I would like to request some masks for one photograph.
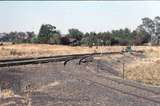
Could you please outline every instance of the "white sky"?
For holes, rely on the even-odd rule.
[[[156,16],[160,16],[160,2],[158,1],[58,1],[22,1],[24,2],[16,1],[13,2],[9,1],[0,1],[0,33],[2,32],[19,31],[34,31],[37,33],[42,23],[43,24],[51,24],[57,27],[57,29],[61,31],[63,33],[67,33],[68,28],[77,28],[82,31],[86,32],[93,31],[97,32],[102,31],[108,31],[114,29],[124,28],[127,27],[131,29],[135,29],[137,25],[141,24],[141,18],[148,17],[153,18]]]

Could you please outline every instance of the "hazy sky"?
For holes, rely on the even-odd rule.
[[[68,28],[77,28],[84,32],[89,31],[106,31],[114,29],[124,28],[127,27],[131,29],[135,29],[137,25],[141,24],[141,18],[145,17],[149,17],[152,18],[156,16],[160,16],[160,2],[158,1],[93,1],[58,1],[45,1],[25,1],[21,2],[17,1],[11,2],[12,1],[5,2],[7,1],[0,1],[0,32],[21,31],[34,31],[37,33],[42,23],[43,24],[51,24],[56,26],[58,30],[59,30],[63,33],[67,33]]]

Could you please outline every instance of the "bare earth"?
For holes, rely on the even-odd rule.
[[[108,63],[104,63],[103,61],[96,61],[86,64],[77,65],[78,60],[69,62],[65,67],[62,63],[51,63],[35,65],[17,66],[16,67],[2,68],[0,70],[0,75],[1,81],[6,81],[10,82],[11,86],[13,93],[8,90],[8,92],[2,91],[4,94],[0,102],[0,105],[11,106],[159,106],[160,102],[159,98],[160,90],[159,88],[146,86],[141,84],[126,80],[124,80],[119,76],[114,73],[118,73],[118,70],[113,70],[111,66],[108,66]]]
[[[160,73],[159,69],[160,67],[160,48],[158,47],[140,46],[138,47],[133,47],[134,50],[144,50],[144,55],[136,54],[132,55],[128,53],[124,55],[119,55],[101,56],[95,57],[93,62],[85,63],[78,66],[78,60],[70,61],[65,67],[62,62],[54,63],[50,63],[34,65],[29,65],[0,68],[0,84],[4,86],[1,94],[0,105],[9,106],[75,106],[160,106],[160,88],[156,85],[160,85],[160,81],[159,77]],[[18,45],[5,45],[0,47],[0,55],[1,59],[9,58],[13,58],[43,56],[58,55],[82,53],[101,52],[119,51],[126,47],[119,46],[115,46],[99,47],[97,50],[96,47],[91,48],[87,47],[75,47],[55,45],[45,45],[23,44]],[[124,75],[125,79],[122,79],[122,71],[123,67],[122,63],[125,63],[125,70]]]

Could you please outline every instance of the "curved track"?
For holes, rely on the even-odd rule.
[[[85,67],[83,67],[84,69],[82,69],[82,66],[81,69],[82,70],[87,70],[85,71],[79,73],[82,73],[79,75],[72,73],[73,77],[74,75],[76,79],[93,83],[97,84],[110,89],[114,91],[120,92],[120,93],[124,94],[141,99],[149,101],[153,103],[155,103],[159,105],[160,105],[160,100],[156,100],[155,98],[152,98],[152,96],[155,96],[160,94],[160,92],[156,91],[155,90],[151,88],[140,84],[136,84],[135,82],[131,81],[124,80],[116,77],[104,76],[103,73],[95,72],[97,73],[93,72],[93,70],[89,68],[86,69]]]
[[[109,64],[105,69],[101,69],[101,68],[100,66],[100,70],[104,70],[102,72],[107,72],[105,71],[110,72],[111,72],[112,75],[112,72],[114,76],[117,76],[115,77],[111,77],[102,75],[101,73],[98,75],[96,75],[96,76],[107,79],[108,80],[114,81],[114,82],[125,85],[133,87],[144,90],[145,91],[150,92],[156,95],[159,95],[160,93],[160,92],[156,91],[152,89],[146,88],[146,86],[141,84],[136,85],[138,84],[137,83],[132,81],[131,83],[128,81],[124,80],[120,78],[118,77],[120,76],[116,77],[118,76],[114,74],[115,70],[116,72],[118,71],[114,69],[110,66],[109,68]],[[89,68],[88,70],[90,70]],[[92,72],[91,70],[90,72]]]
[[[89,82],[95,83],[104,87],[109,88],[115,91],[117,91],[124,94],[131,96],[138,97],[136,98],[142,99],[153,102],[153,103],[157,103],[160,104],[160,101],[158,100],[153,99],[145,96],[143,96],[136,94],[125,91],[114,87],[109,86],[105,84],[99,83],[99,82],[88,79],[80,79],[86,81],[91,81]]]
[[[153,90],[145,88],[144,87],[135,85],[131,83],[130,84],[126,82],[124,81],[126,80],[121,80],[109,77],[101,76],[103,75],[98,75],[94,73],[95,74],[91,73],[93,74],[87,73],[83,73],[83,75],[76,75],[72,74],[76,79],[84,81],[88,81],[92,83],[98,84],[99,85],[110,89],[121,93],[124,94],[135,97],[141,99],[149,101],[153,103],[160,104],[160,100],[156,100],[150,96],[157,95],[160,93]]]
[[[10,59],[0,60],[0,67],[4,67],[13,66],[20,65],[35,64],[43,63],[54,62],[59,62],[63,61],[76,59],[81,58],[85,56],[92,56],[101,55],[99,54],[103,55],[107,55],[122,54],[126,52],[105,52],[103,53],[93,53],[79,54],[65,55],[53,56],[43,57],[27,58],[20,58]],[[131,51],[134,52],[139,53],[143,53],[143,51]]]

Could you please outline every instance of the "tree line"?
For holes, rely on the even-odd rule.
[[[0,37],[0,41],[4,41],[16,43],[33,43],[50,44],[54,44],[71,45],[75,46],[78,45],[91,46],[112,45],[143,45],[149,43],[150,43],[153,45],[159,45],[160,43],[160,17],[158,16],[153,19],[147,18],[149,17],[142,18],[142,22],[136,29],[132,31],[128,28],[121,29],[103,32],[97,32],[99,33],[93,32],[87,32],[85,33],[79,30],[80,29],[73,28],[68,30],[68,34],[64,35],[61,34],[59,30],[56,29],[56,26],[51,25],[49,24],[45,24],[41,25],[39,32],[37,35],[33,32],[17,32],[3,33],[3,35],[5,35]]]

